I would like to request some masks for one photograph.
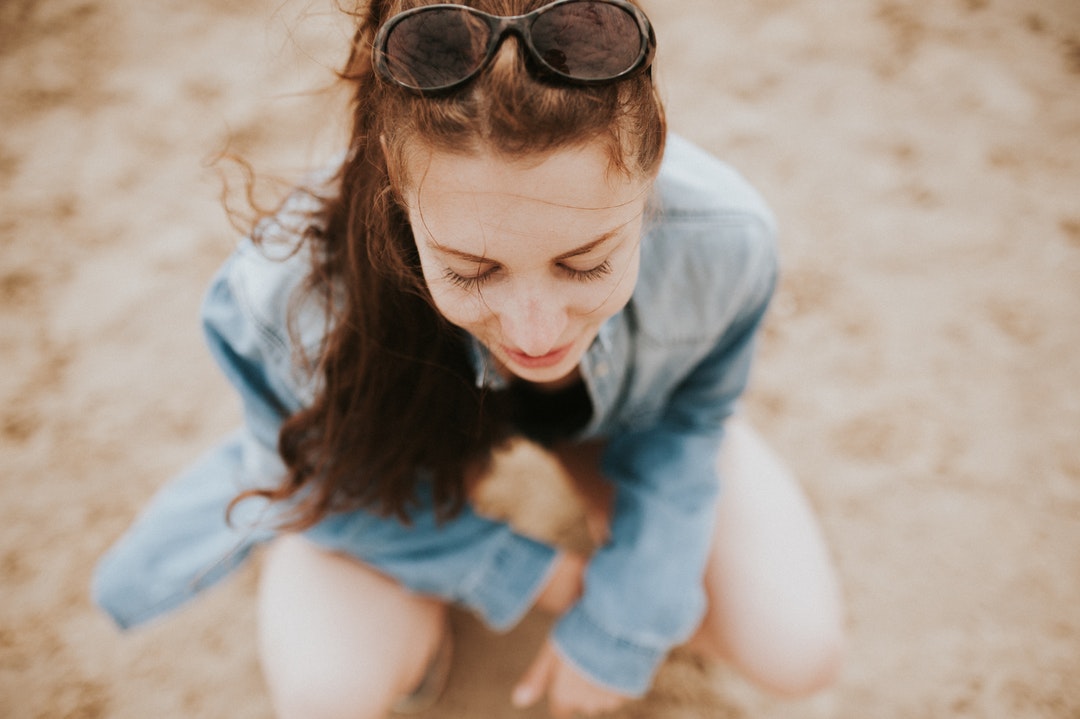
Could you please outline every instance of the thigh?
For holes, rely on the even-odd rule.
[[[301,537],[289,535],[276,540],[264,560],[259,593],[259,631],[261,659],[270,693],[280,717],[382,717],[394,701],[417,685],[445,630],[446,609],[439,601],[410,594],[394,581],[349,557],[325,551]]]
[[[724,657],[757,682],[781,694],[806,694],[832,682],[839,668],[843,642],[843,610],[836,574],[820,527],[809,501],[792,475],[755,432],[741,420],[730,421],[720,465],[723,480],[713,547],[705,577],[710,611],[695,642]]]

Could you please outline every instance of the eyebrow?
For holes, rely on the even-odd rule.
[[[591,241],[581,246],[560,255],[553,259],[558,262],[587,254],[599,246],[608,241],[618,234],[622,228],[621,226],[608,231]],[[466,261],[478,263],[486,263],[495,262],[490,258],[476,255],[453,248],[438,244],[430,236],[426,238],[428,244],[437,251],[457,257]]]

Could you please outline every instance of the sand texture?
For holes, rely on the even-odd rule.
[[[1076,719],[1080,716],[1080,5],[1074,0],[757,0],[650,0],[660,42],[657,70],[674,128],[739,167],[765,193],[780,220],[784,275],[767,327],[746,412],[805,481],[833,548],[849,603],[850,657],[838,686],[807,702],[784,702],[762,695],[727,670],[678,656],[665,665],[652,696],[623,710],[622,717],[800,717]],[[341,98],[323,91],[346,48],[348,29],[323,0],[152,2],[109,0],[6,0],[0,4],[0,635],[0,717],[18,719],[269,718],[270,709],[256,661],[253,605],[257,565],[167,620],[127,636],[117,633],[87,598],[92,565],[158,487],[238,421],[238,404],[204,348],[196,317],[204,285],[239,236],[221,208],[219,177],[207,160],[225,150],[241,153],[264,175],[293,179],[339,147]],[[544,709],[516,713],[507,695],[546,630],[543,617],[531,617],[509,637],[493,636],[460,614],[458,656],[448,693],[429,717],[544,717]],[[532,463],[525,454],[511,459],[501,502],[560,504],[519,490]]]

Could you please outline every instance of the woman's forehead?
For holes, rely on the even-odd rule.
[[[605,159],[588,153],[555,153],[533,163],[510,163],[495,157],[434,155],[425,173],[418,177],[417,190],[405,195],[416,238],[434,247],[485,257],[534,249],[545,254],[561,255],[606,238],[622,236],[627,227],[636,227],[644,209],[650,183],[611,175]]]
[[[599,210],[632,203],[651,186],[651,177],[631,177],[616,169],[610,159],[608,145],[596,141],[584,144],[568,146],[547,152],[513,156],[486,148],[457,151],[423,148],[415,148],[401,160],[408,165],[396,174],[405,185],[401,193],[407,201],[452,201],[466,197],[493,202],[510,201],[515,198],[571,208]]]

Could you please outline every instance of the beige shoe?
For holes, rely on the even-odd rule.
[[[451,631],[447,628],[440,643],[423,676],[416,688],[393,706],[392,711],[396,714],[416,714],[431,708],[441,696],[447,684],[452,663],[453,653],[453,646]]]

